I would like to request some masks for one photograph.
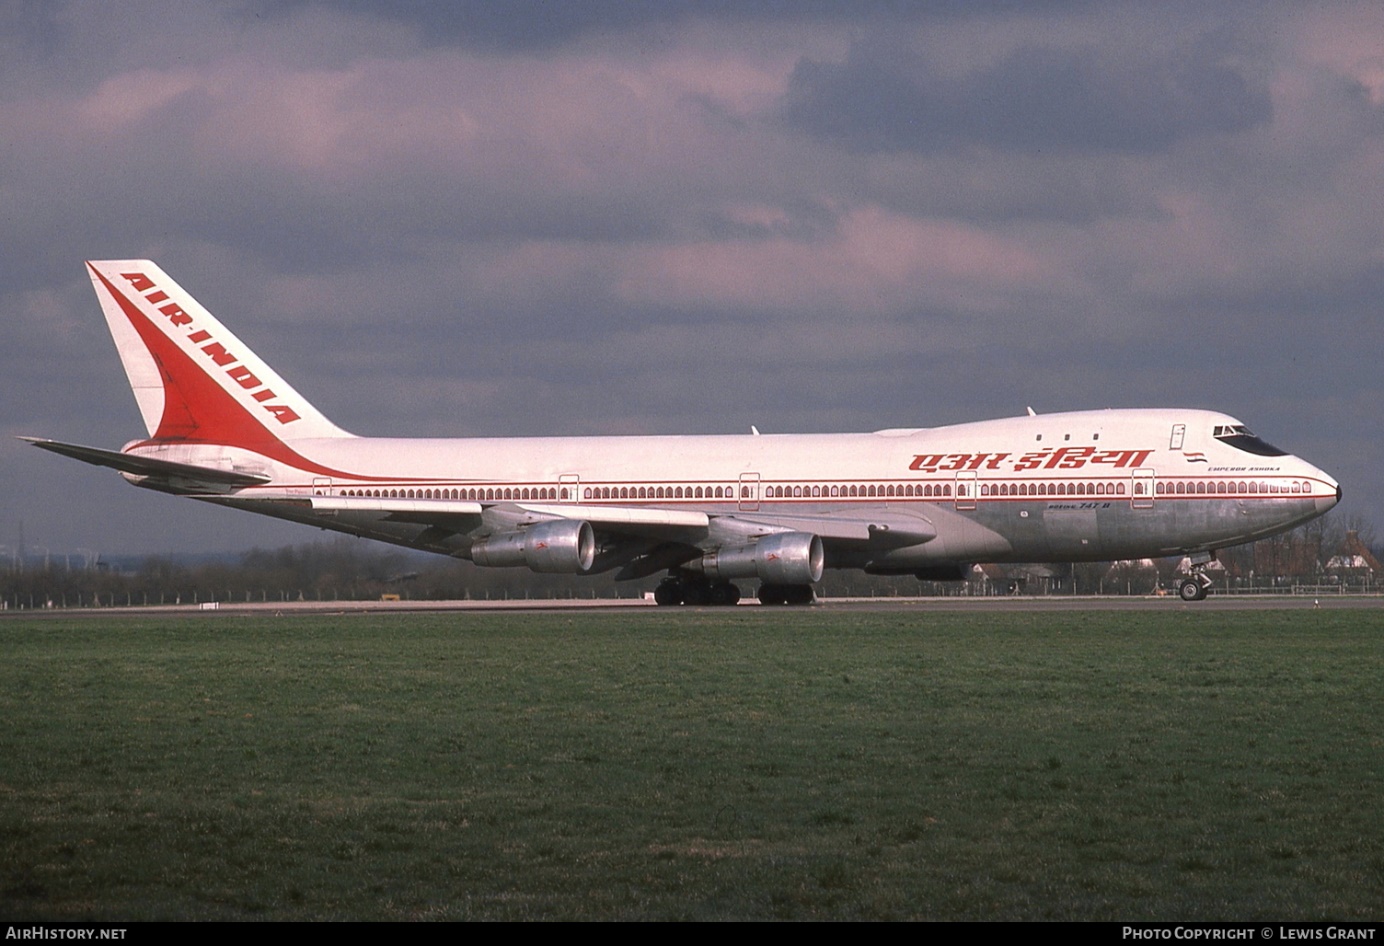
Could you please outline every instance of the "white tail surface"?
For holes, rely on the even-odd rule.
[[[270,445],[306,439],[353,436],[332,423],[155,264],[149,260],[88,261],[91,278],[151,439],[160,442],[215,443],[263,451]]]

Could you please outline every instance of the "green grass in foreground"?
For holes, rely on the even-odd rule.
[[[0,918],[802,918],[1379,919],[1384,913],[1381,620],[1373,611],[928,614],[749,609],[707,612],[83,619],[0,622]]]

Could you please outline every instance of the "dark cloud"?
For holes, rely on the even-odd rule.
[[[335,0],[249,1],[241,5],[242,10],[254,16],[281,17],[304,7],[321,6],[410,25],[425,42],[496,51],[543,51],[593,35],[655,29],[667,31],[694,22],[785,22],[840,21],[857,23],[867,19],[902,18],[922,12],[945,17],[986,14],[1019,6],[1019,2],[964,3],[959,0],[936,0],[930,3],[882,4],[870,9],[850,0],[714,0],[651,3],[646,0],[585,0],[581,2],[555,2],[548,0]]]
[[[1226,409],[1342,478],[1349,502],[1384,521],[1375,311],[1383,282],[1384,16],[1365,6],[1220,8],[1073,3],[801,4],[209,3],[139,0],[102,19],[61,3],[0,5],[0,112],[0,199],[7,225],[0,275],[0,396],[9,407],[6,430],[117,446],[141,429],[80,260],[152,256],[333,419],[362,434],[435,435],[839,430],[940,424],[1038,410],[1178,404]],[[30,541],[52,546],[231,547],[301,538],[303,532],[149,496],[21,444],[0,445],[0,539],[22,516]]]
[[[1184,138],[1249,130],[1272,121],[1272,103],[1267,89],[1224,61],[1206,41],[1177,48],[1161,58],[1130,61],[1091,47],[1021,46],[998,61],[961,76],[947,75],[897,43],[856,43],[843,63],[803,59],[794,70],[782,106],[784,118],[796,129],[858,151],[907,151],[931,153],[975,146],[1027,153],[1043,151],[1148,153],[1162,151]]]
[[[69,5],[62,0],[0,0],[0,67],[39,64],[49,61],[65,46],[72,32],[65,20]]]

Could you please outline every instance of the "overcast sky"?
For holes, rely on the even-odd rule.
[[[1372,3],[887,3],[211,2],[136,0],[116,5],[0,0],[0,381],[4,430],[116,448],[144,431],[81,261],[152,257],[339,425],[359,434],[477,435],[870,430],[1099,407],[1190,406],[1223,410],[1340,479],[1347,500],[1335,515],[1366,515],[1384,530],[1384,325],[1384,5]],[[50,548],[142,552],[242,548],[310,541],[318,532],[129,488],[115,475],[6,439],[0,447],[0,545]]]

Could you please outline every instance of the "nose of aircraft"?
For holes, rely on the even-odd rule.
[[[1316,497],[1315,504],[1318,515],[1325,513],[1339,503],[1342,497],[1342,489],[1339,483],[1324,473],[1318,471],[1319,476],[1329,488],[1334,487],[1334,495],[1328,494]]]

